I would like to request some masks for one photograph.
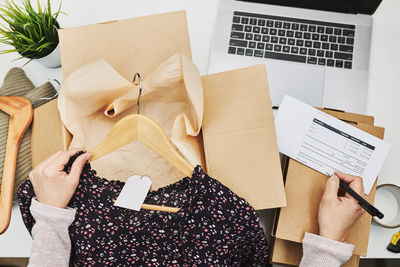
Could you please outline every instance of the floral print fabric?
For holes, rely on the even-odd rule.
[[[260,226],[257,214],[250,205],[216,180],[209,177],[200,166],[196,167],[191,178],[187,177],[173,184],[148,193],[144,203],[180,207],[180,211],[176,213],[142,210],[137,212],[112,205],[125,183],[116,180],[110,181],[97,177],[96,171],[91,169],[90,164],[86,164],[81,175],[78,187],[68,206],[77,209],[76,217],[69,229],[72,246],[70,264],[75,263],[80,266],[194,266],[202,265],[211,266],[259,266],[267,264],[268,254],[268,245],[263,230]],[[30,232],[35,222],[29,209],[34,193],[31,182],[27,180],[19,187],[18,200],[24,223]],[[75,155],[65,168],[68,173]]]

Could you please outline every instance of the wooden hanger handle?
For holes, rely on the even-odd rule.
[[[160,211],[164,212],[168,212],[175,213],[179,211],[181,209],[177,207],[174,207],[164,206],[149,204],[142,204],[141,209],[150,210]],[[113,199],[113,202],[117,201],[115,200],[117,199]]]
[[[15,172],[18,146],[16,141],[13,137],[13,133],[9,133],[6,146],[6,151],[4,163],[1,189],[0,202],[0,235],[8,228],[11,216],[12,202],[14,183]]]
[[[179,211],[180,209],[181,208],[173,207],[163,206],[147,204],[142,204],[141,209],[151,210],[167,212],[175,213]]]
[[[6,148],[0,197],[0,234],[4,233],[8,227],[10,222],[12,206],[12,202],[14,183],[16,165],[18,148],[24,134],[32,121],[33,111],[31,104],[26,98],[14,96],[0,96],[0,109],[10,115],[8,134]]]

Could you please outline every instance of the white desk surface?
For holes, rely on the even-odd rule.
[[[378,183],[392,183],[400,185],[400,175],[397,171],[397,165],[400,161],[400,107],[398,103],[400,99],[400,70],[397,66],[400,62],[400,21],[398,17],[400,13],[400,0],[384,0],[374,15],[370,69],[369,92],[367,114],[375,117],[375,125],[386,127],[385,140],[392,144],[391,150],[380,175]],[[83,1],[63,1],[61,9],[69,15],[61,15],[59,19],[60,25],[64,28],[147,15],[186,9],[187,15],[193,60],[202,75],[207,73],[209,58],[219,1],[211,0],[168,0],[148,0],[144,1],[134,0],[119,0],[115,1],[103,0],[87,0]],[[0,257],[29,257],[30,253],[31,239],[22,222],[18,207],[14,205],[13,213],[10,226],[6,233],[0,236]],[[396,233],[399,229],[390,230],[372,225],[367,258],[400,258],[400,254],[389,253],[385,247],[390,241],[392,234]],[[54,79],[62,80],[61,68],[49,69],[35,62],[31,62],[23,68],[35,85],[41,85],[49,79]],[[14,54],[0,55],[0,82],[8,71],[13,66],[21,67],[26,61],[11,61],[18,56]],[[54,9],[59,6],[60,0],[51,0]],[[0,45],[0,49],[4,49],[4,45]]]

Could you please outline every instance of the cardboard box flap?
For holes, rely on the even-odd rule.
[[[302,244],[300,243],[275,238],[273,241],[272,245],[272,249],[271,262],[273,263],[280,264],[293,265],[298,266],[300,263],[303,255],[303,251]]]
[[[191,58],[190,44],[185,11],[179,11],[161,14],[134,18],[106,23],[63,29],[59,30],[60,46],[63,76],[64,80],[71,73],[89,62],[104,59],[110,64],[126,79],[131,80],[136,72],[140,73],[142,77],[145,77],[155,69],[163,62],[176,53],[181,53]]]
[[[371,125],[375,124],[374,123],[374,117],[372,116],[365,115],[341,111],[325,108],[318,108],[318,109],[323,111],[328,114],[346,122],[358,124],[359,123]]]
[[[35,109],[34,110],[34,115],[32,124],[31,143],[31,152],[32,168],[34,168],[43,161],[59,150],[65,150],[65,133],[63,125],[58,111],[57,104],[57,99],[55,99]]]
[[[276,237],[282,239],[301,243],[305,232],[318,234],[318,213],[319,205],[325,186],[326,176],[304,165],[293,160],[290,160],[288,168],[285,186],[287,197],[287,207],[280,210],[279,218],[276,229]],[[365,256],[367,252],[370,228],[371,220],[371,216],[366,213],[353,226],[347,236],[346,241],[356,246],[352,254]],[[358,124],[356,127],[369,133],[379,138],[383,139],[384,132],[383,128],[370,125]],[[376,187],[376,181],[369,195],[364,198],[369,202],[374,203]]]
[[[238,195],[245,198],[255,209],[262,209],[286,206],[284,189],[272,109],[268,88],[265,65],[260,65],[206,76],[202,77],[204,97],[203,138],[208,175],[216,178]]]

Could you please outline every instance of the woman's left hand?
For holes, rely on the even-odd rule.
[[[79,179],[84,165],[91,155],[87,153],[80,155],[73,163],[69,174],[63,171],[64,167],[68,162],[70,158],[76,154],[81,149],[69,149],[71,150],[57,152],[39,164],[35,169],[30,172],[29,177],[38,201],[44,204],[60,208],[65,208],[72,197],[79,182]]]

